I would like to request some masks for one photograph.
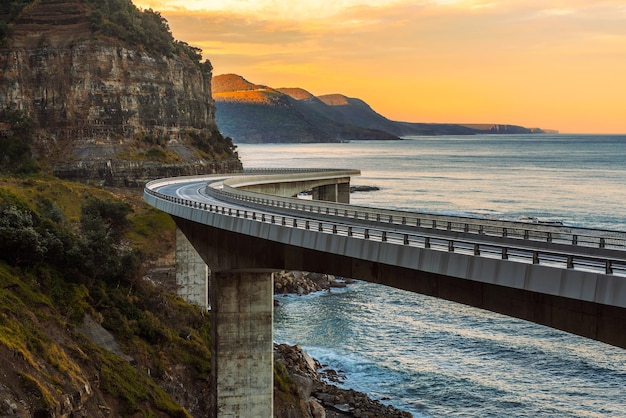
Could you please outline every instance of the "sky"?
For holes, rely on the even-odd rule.
[[[565,133],[626,133],[626,2],[622,0],[241,0],[133,0],[136,6],[159,11],[168,21],[175,38],[201,48],[214,67],[213,75],[236,73],[253,83],[275,87],[301,87],[315,95],[338,93],[364,100],[376,111],[393,120],[413,122],[448,123],[499,123],[558,130]]]

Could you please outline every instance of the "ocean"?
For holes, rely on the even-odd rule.
[[[352,388],[421,417],[555,417],[626,417],[626,350],[520,320],[450,302],[366,282],[359,282],[339,291],[302,296],[280,297],[281,306],[275,309],[274,341],[300,345],[317,360],[346,375],[342,386]],[[362,175],[351,180],[353,185],[379,186],[379,191],[352,193],[352,204],[434,213],[501,219],[554,221],[567,225],[626,231],[626,136],[562,135],[497,135],[414,137],[399,141],[356,141],[338,144],[239,144],[238,149],[245,167],[322,168],[360,168]]]

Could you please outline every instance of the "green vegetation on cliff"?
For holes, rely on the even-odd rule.
[[[231,139],[222,135],[217,128],[210,86],[211,66],[209,61],[201,62],[200,50],[174,39],[166,21],[157,11],[137,9],[130,0],[57,0],[15,1],[1,0],[0,18],[2,31],[7,41],[0,51],[0,93],[0,173],[28,174],[42,170],[66,179],[115,186],[140,186],[156,177],[242,170],[241,165]]]
[[[207,133],[189,130],[182,133],[182,137],[185,142],[191,145],[197,158],[217,161],[224,160],[237,159],[238,155],[236,151],[236,147],[232,142],[232,138],[223,136],[218,130],[213,130]],[[155,161],[163,163],[175,163],[183,161],[180,154],[172,151],[168,145],[169,138],[162,136],[139,134],[134,142],[123,152],[116,156],[120,159],[134,161]]]
[[[184,42],[175,40],[167,22],[160,13],[151,9],[141,10],[134,5],[131,0],[81,0],[91,8],[89,18],[92,32],[97,35],[118,39],[130,46],[142,48],[149,52],[170,56],[174,54],[180,54],[188,56],[193,62],[199,62],[202,58],[201,49],[191,46]],[[8,38],[12,35],[12,24],[20,18],[27,6],[36,2],[44,4],[49,3],[62,3],[58,0],[0,0],[0,46],[6,46]],[[203,65],[207,66],[207,70],[211,71],[211,65],[207,60]]]
[[[174,39],[166,19],[162,17],[160,13],[151,9],[141,10],[134,6],[131,0],[85,0],[93,9],[90,18],[93,33],[119,39],[132,46],[138,46],[143,48],[147,51],[169,56],[176,53],[186,55],[195,62],[202,60],[201,49],[191,46],[186,43]],[[211,68],[207,60],[206,64]]]
[[[7,379],[17,378],[20,383],[0,381],[10,388],[13,399],[27,400],[34,407],[29,411],[60,411],[64,396],[79,392],[88,384],[95,393],[89,397],[82,393],[87,410],[93,402],[96,408],[103,399],[115,399],[113,415],[129,416],[139,412],[147,416],[190,416],[176,400],[158,385],[177,376],[176,368],[183,366],[185,379],[190,382],[202,381],[208,386],[210,371],[210,323],[200,310],[161,290],[145,279],[145,261],[167,252],[173,245],[173,223],[169,216],[151,209],[131,195],[121,198],[101,189],[45,177],[0,178],[0,313],[0,368]],[[86,317],[91,318],[114,335],[123,352],[131,356],[134,364],[96,345],[80,331]]]
[[[8,38],[12,35],[12,23],[20,14],[26,6],[33,2],[33,0],[0,0],[0,47],[6,46]]]
[[[18,405],[29,405],[13,412],[21,416],[53,416],[80,410],[86,416],[133,416],[178,417],[198,416],[210,409],[211,355],[210,351],[211,335],[210,317],[196,307],[188,304],[149,277],[148,265],[173,252],[174,246],[174,223],[169,215],[149,207],[134,194],[115,195],[103,189],[38,175],[12,177],[0,175],[0,397]],[[291,410],[299,401],[298,390],[293,379],[281,364],[277,364],[274,373],[275,401],[278,409]],[[112,334],[119,349],[104,348],[87,330],[95,328],[106,330]],[[71,399],[71,408],[63,404]]]
[[[5,129],[0,132],[0,173],[10,173],[24,174],[33,173],[39,171],[39,163],[31,158],[31,146],[33,142],[34,125],[31,118],[23,112],[9,109],[0,109],[0,125],[5,125]]]

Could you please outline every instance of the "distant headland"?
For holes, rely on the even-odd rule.
[[[338,94],[315,96],[303,88],[274,88],[263,85],[255,84],[236,74],[225,74],[212,77],[213,97],[216,103],[218,128],[226,136],[232,137],[235,142],[246,143],[336,142],[355,140],[392,140],[407,136],[424,135],[524,134],[558,133],[557,131],[503,124],[416,123],[393,121],[376,112],[363,100]]]

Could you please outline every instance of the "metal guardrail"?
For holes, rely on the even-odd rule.
[[[163,194],[152,189],[177,182],[156,181],[146,184],[145,193],[161,200],[221,215],[278,225],[285,227],[316,231],[322,233],[413,247],[460,253],[475,256],[495,258],[527,263],[548,265],[554,267],[570,269],[588,270],[609,275],[617,274],[626,276],[626,251],[623,257],[612,257],[583,254],[579,251],[559,251],[543,248],[531,248],[528,244],[532,244],[530,237],[522,239],[519,245],[485,241],[480,241],[481,235],[487,235],[485,228],[473,239],[464,234],[460,237],[432,236],[417,227],[405,230],[395,227],[403,224],[401,218],[392,217],[391,220],[378,220],[369,224],[355,223],[354,219],[364,221],[371,212],[362,207],[353,208],[354,213],[340,214],[337,207],[337,215],[328,208],[328,214],[332,217],[338,216],[340,220],[317,219],[301,216],[309,214],[324,214],[327,205],[300,203],[308,207],[290,208],[301,214],[284,214],[268,213],[268,209],[287,208],[289,204],[296,205],[298,199],[250,196],[250,192],[238,193],[208,188],[207,192],[221,200],[234,202],[242,206],[246,203],[253,203],[267,210],[253,210],[238,209],[226,206],[199,202]],[[410,219],[423,219],[418,216]],[[373,210],[374,215],[380,212]],[[463,233],[466,228],[463,223]],[[449,230],[447,224],[445,230]]]
[[[393,225],[403,228],[413,227],[435,231],[447,231],[451,233],[473,234],[496,237],[566,244],[592,248],[626,250],[626,232],[573,227],[536,224],[521,222],[440,215],[373,208],[330,202],[310,201],[294,198],[281,197],[243,190],[224,185],[222,190],[216,193],[214,188],[208,186],[206,192],[217,198],[225,198],[237,203],[255,208],[270,207],[291,213],[297,212],[348,218],[353,222],[364,221],[370,223]]]

